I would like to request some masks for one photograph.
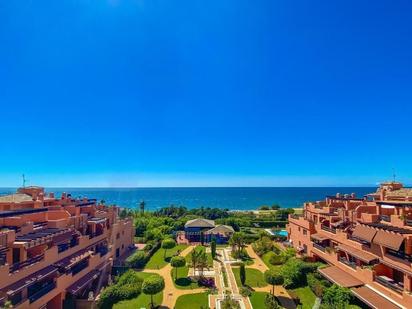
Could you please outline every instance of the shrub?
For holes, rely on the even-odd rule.
[[[287,258],[283,255],[281,254],[272,254],[269,259],[269,263],[273,265],[280,265],[285,263],[286,259]]]
[[[280,272],[284,278],[284,282],[283,284],[285,288],[291,288],[296,287],[300,285],[305,282],[305,275],[302,271],[302,264],[303,262],[294,258],[292,258],[287,261],[282,267]]]
[[[313,273],[309,273],[308,275],[307,273],[307,283],[310,288],[314,293],[317,297],[322,297],[323,294],[326,287],[321,280],[318,279]]]
[[[128,284],[138,285],[141,286],[143,281],[139,275],[138,274],[138,273],[132,270],[128,270],[128,271],[123,274],[123,275],[119,277],[116,283],[116,285],[120,286]]]
[[[326,289],[325,290],[323,294],[322,304],[322,308],[329,308],[342,309],[347,308],[349,304],[352,297],[351,294],[350,290],[346,288],[340,287],[334,284],[330,287]]]
[[[264,206],[260,206],[259,209],[260,210],[270,210],[269,206],[263,205]]]
[[[241,287],[240,290],[240,294],[244,297],[248,297],[252,294],[252,290],[248,287]]]
[[[215,284],[214,278],[199,277],[201,278],[198,280],[198,284],[199,286],[203,286],[205,287],[214,289],[216,287]]]
[[[147,262],[148,261],[146,253],[143,251],[137,251],[134,253],[126,259],[126,265],[127,265],[134,268],[143,268]]]
[[[274,295],[270,294],[267,294],[265,297],[265,307],[268,309],[276,309],[281,308],[277,299]]]
[[[274,246],[271,239],[269,237],[265,236],[261,236],[261,238],[252,244],[252,248],[253,248],[257,255],[261,256],[267,252],[273,250]]]

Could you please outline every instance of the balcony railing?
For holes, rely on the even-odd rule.
[[[88,267],[89,263],[89,261],[90,260],[86,259],[76,264],[76,265],[71,268],[71,271],[72,275],[75,275],[84,269]]]
[[[28,259],[24,261],[13,264],[10,267],[9,272],[12,273],[29,265],[31,265],[40,261],[43,260],[44,256],[44,254],[41,254],[34,257]]]
[[[29,302],[31,303],[37,300],[51,291],[55,288],[56,288],[56,283],[53,281],[52,281],[46,285],[39,290],[35,293],[29,297]]]
[[[390,222],[390,217],[387,215],[380,215],[380,220],[388,222]]]
[[[103,234],[103,231],[99,231],[101,232],[91,233],[89,235],[89,239],[90,239],[94,238]]]
[[[343,257],[339,257],[339,261],[344,264],[354,269],[356,269],[356,263],[350,261]]]
[[[313,247],[318,248],[316,249],[323,251],[321,252],[326,252],[326,247],[323,246],[319,244],[315,243],[313,243]]]
[[[321,225],[321,229],[329,232],[332,233],[336,234],[336,228],[329,227],[324,225]]]
[[[348,236],[348,240],[349,239],[353,241],[355,241],[359,243],[368,247],[372,246],[371,245],[370,243],[366,241],[356,237],[350,236]]]
[[[412,262],[412,256],[401,251],[396,251],[391,249],[387,249],[387,254],[398,258],[404,260],[408,260],[406,261]]]
[[[380,276],[376,276],[375,279],[375,281],[397,292],[402,293],[403,291],[403,287],[394,281],[392,280],[390,281],[385,279]]]
[[[405,222],[406,225],[411,226],[412,226],[412,220],[410,219],[406,219]]]

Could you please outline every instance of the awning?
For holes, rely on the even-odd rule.
[[[9,296],[13,295],[23,289],[34,283],[43,279],[57,272],[57,268],[51,265],[50,265],[37,272],[32,274],[32,275],[20,280],[2,290],[6,291]]]
[[[354,230],[352,234],[352,236],[363,240],[368,242],[371,243],[377,232],[375,229],[366,227],[366,226],[361,225],[357,225]]]
[[[358,249],[345,245],[342,244],[337,246],[337,249],[342,251],[346,252],[352,256],[353,256],[364,262],[369,263],[375,260],[379,259],[379,257],[372,254]]]
[[[360,286],[364,284],[363,282],[359,280],[342,270],[336,266],[332,266],[324,268],[318,270],[321,274],[329,280],[343,287],[347,287],[347,288]]]
[[[73,284],[67,288],[67,292],[73,295],[77,295],[80,291],[98,277],[100,273],[100,271],[95,269],[96,270],[93,270],[81,278]]]
[[[376,234],[373,241],[374,243],[394,250],[397,251],[399,250],[404,240],[405,240],[403,236],[399,234],[388,232],[381,230],[379,230]]]
[[[316,234],[312,234],[311,237],[311,238],[316,240],[318,241],[322,241],[330,239],[329,237],[323,234],[317,233]]]
[[[388,309],[398,309],[402,308],[398,306],[392,302],[375,292],[371,289],[366,286],[362,286],[364,287],[354,288],[350,289],[354,295],[369,306],[374,309],[379,309],[383,308]]]

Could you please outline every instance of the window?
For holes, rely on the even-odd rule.
[[[116,239],[119,239],[120,237],[120,233],[117,233],[116,235]]]
[[[305,229],[303,229],[303,235],[307,235],[307,230]]]

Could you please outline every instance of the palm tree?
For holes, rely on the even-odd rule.
[[[207,268],[208,266],[207,256],[205,252],[203,251],[199,251],[199,254],[197,264],[199,271],[200,276],[203,276],[203,272],[204,268]]]
[[[233,250],[237,249],[237,254],[239,258],[241,254],[243,249],[246,245],[245,240],[245,234],[242,232],[235,232],[232,237],[229,241],[229,243],[232,247]]]
[[[196,268],[198,264],[199,258],[199,252],[195,249],[192,250],[191,258],[191,262],[194,272],[195,275]]]

